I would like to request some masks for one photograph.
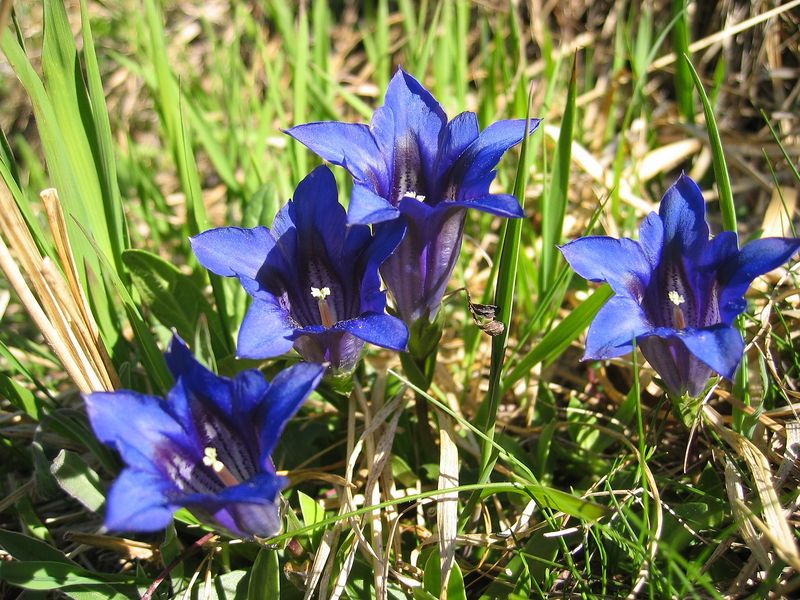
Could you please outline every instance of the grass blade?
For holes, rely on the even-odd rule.
[[[542,205],[542,256],[539,283],[539,296],[552,285],[555,274],[555,268],[560,255],[557,246],[561,237],[566,210],[573,135],[576,113],[577,77],[576,73],[577,55],[573,60],[571,75],[565,109],[557,144],[548,197]]]
[[[713,167],[718,188],[720,206],[724,228],[729,231],[737,232],[737,222],[730,180],[719,131],[713,112],[712,106],[697,72],[688,56],[684,55],[683,60],[688,67],[703,106],[710,145],[712,153]]]

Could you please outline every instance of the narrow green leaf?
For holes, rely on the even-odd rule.
[[[548,196],[542,204],[542,253],[539,283],[539,293],[540,297],[552,285],[555,275],[557,262],[560,256],[557,246],[561,239],[568,198],[567,199],[571,160],[571,152],[576,114],[577,82],[577,55],[573,60],[569,87],[553,163],[553,167]]]
[[[440,556],[438,550],[434,550],[429,556],[425,564],[423,575],[423,586],[425,590],[435,598],[440,598],[442,591],[442,577],[440,562]],[[466,600],[466,594],[464,583],[463,575],[457,562],[453,562],[447,587],[447,596],[448,600]]]
[[[29,390],[4,374],[0,372],[0,397],[6,398],[16,407],[24,412],[38,422],[41,418],[42,414],[41,404],[34,394]]]
[[[800,183],[800,174],[793,158],[788,153],[778,134],[771,123],[766,113],[761,109],[761,114],[770,131],[772,136],[782,153],[797,182]]]
[[[319,523],[324,520],[325,512],[322,506],[314,499],[302,492],[298,492],[298,497],[303,518],[303,520],[306,526],[312,526]]]
[[[104,199],[104,205],[111,243],[115,258],[119,256],[123,250],[129,246],[127,225],[122,205],[117,178],[114,146],[105,98],[105,94],[96,55],[86,0],[80,0],[83,46],[83,55],[86,71],[89,99],[93,126],[89,131],[94,134],[94,139],[89,140],[91,146],[94,150],[95,158],[98,168],[98,175]]]
[[[309,55],[309,29],[308,16],[305,8],[305,4],[301,4],[298,12],[296,29],[293,34],[296,40],[293,55],[292,94],[293,123],[303,123],[307,121],[306,116],[308,112],[308,87]],[[307,150],[300,144],[294,144],[297,173],[302,174],[307,173]]]
[[[503,392],[507,391],[518,381],[527,375],[536,364],[549,360],[561,354],[585,329],[605,303],[614,294],[609,286],[605,285],[598,289],[578,307],[572,311],[518,362],[514,369],[503,378]]]
[[[14,558],[19,561],[30,561],[35,560],[61,563],[76,566],[78,565],[66,557],[62,552],[45,542],[25,535],[21,533],[3,529],[0,529],[0,546]]]
[[[95,471],[89,467],[81,457],[73,452],[62,449],[53,461],[50,470],[59,485],[66,493],[79,502],[92,512],[98,512],[105,503],[105,495],[100,479]]]
[[[712,152],[713,166],[719,194],[719,200],[724,229],[737,233],[737,222],[734,201],[725,157],[718,127],[713,113],[713,109],[700,78],[689,57],[684,54],[683,59],[687,65],[703,105],[710,146]]]
[[[272,600],[280,597],[280,568],[277,550],[269,548],[262,548],[259,552],[251,570],[247,596],[247,600]]]
[[[130,271],[137,290],[154,315],[164,326],[175,329],[184,340],[194,340],[200,316],[204,315],[207,320],[215,355],[222,357],[227,353],[226,338],[218,315],[206,300],[201,290],[190,276],[183,273],[176,267],[155,254],[143,250],[134,249],[123,252],[123,262]]]
[[[13,561],[0,563],[0,578],[9,584],[32,590],[50,590],[59,589],[67,592],[73,586],[96,586],[107,590],[109,599],[121,597],[108,583],[115,583],[132,584],[139,583],[146,585],[146,581],[137,582],[136,578],[126,575],[116,575],[93,572],[74,565],[61,562],[50,562],[38,560],[21,562]]]
[[[678,107],[685,120],[689,123],[694,123],[694,97],[693,92],[694,86],[691,73],[686,61],[678,60],[676,64],[675,87]],[[690,56],[689,46],[690,42],[690,32],[687,9],[687,0],[672,0],[672,16],[677,19],[671,35],[672,39],[673,51],[676,56]]]
[[[478,415],[478,422],[483,424],[483,430],[490,441],[493,437],[497,408],[502,387],[500,381],[513,311],[513,303],[519,257],[522,223],[522,219],[509,219],[504,224],[500,244],[500,255],[494,302],[496,308],[496,318],[505,325],[503,332],[492,338],[492,351],[490,371],[489,391],[480,408]],[[527,134],[530,120],[530,109],[529,107],[526,124],[526,130],[521,149],[513,192],[524,208],[525,190],[528,172],[528,150],[530,138]],[[482,448],[482,471],[490,466],[491,444],[484,444]]]
[[[609,510],[601,505],[578,498],[540,484],[528,484],[504,482],[500,483],[466,484],[448,489],[448,493],[457,492],[477,492],[478,498],[500,493],[509,493],[531,497],[537,494],[544,499],[543,505],[554,510],[559,510],[588,522],[595,521],[607,515]],[[302,536],[343,520],[358,516],[388,507],[442,495],[442,490],[435,489],[393,499],[377,504],[363,507],[344,514],[326,517],[315,524],[289,528],[284,533],[269,539],[270,544],[278,544],[295,537]],[[448,412],[443,404],[431,400],[440,408]],[[480,434],[479,430],[473,427],[472,431]]]

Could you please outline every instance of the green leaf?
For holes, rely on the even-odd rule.
[[[560,355],[580,334],[589,324],[608,299],[612,296],[613,292],[609,286],[603,285],[578,307],[571,312],[519,361],[512,371],[503,380],[503,392],[507,391],[518,381],[527,375],[536,364],[553,358]]]
[[[184,340],[194,340],[200,316],[205,314],[215,353],[223,357],[226,353],[225,337],[222,331],[218,316],[204,297],[202,292],[191,277],[183,273],[176,267],[155,254],[143,250],[134,249],[123,252],[123,262],[130,271],[136,288],[144,301],[157,319],[168,328],[174,328]]]
[[[713,166],[719,193],[719,200],[724,229],[737,233],[737,222],[734,202],[728,170],[719,131],[710,101],[707,95],[701,80],[689,57],[684,54],[683,59],[688,66],[693,80],[703,105],[710,146],[712,152]]]
[[[441,595],[442,588],[440,557],[438,550],[430,553],[425,565],[423,576],[423,586],[426,592],[438,599]],[[466,594],[463,576],[457,562],[453,562],[447,587],[447,596],[448,600],[466,600]]]
[[[577,81],[577,56],[573,59],[572,70],[565,107],[554,157],[548,196],[542,204],[542,254],[539,281],[539,291],[540,297],[553,283],[556,270],[556,265],[560,255],[557,246],[561,238],[566,211],[571,159],[571,153],[576,115]]]
[[[127,225],[122,205],[117,178],[115,153],[108,112],[105,100],[105,93],[95,50],[86,0],[80,0],[80,5],[83,45],[83,54],[93,127],[89,128],[88,134],[93,134],[89,141],[94,154],[99,181],[104,198],[105,216],[110,229],[109,233],[115,258],[129,245]]]
[[[277,551],[269,548],[262,548],[259,552],[255,562],[250,572],[250,578],[247,597],[248,600],[271,600],[280,597],[280,568]]]
[[[10,401],[13,405],[24,412],[38,422],[41,418],[41,405],[34,393],[2,373],[0,373],[0,397],[4,397]]]
[[[77,564],[70,560],[61,552],[49,544],[40,540],[25,535],[20,533],[3,529],[0,529],[0,546],[17,561],[31,561],[36,560],[60,563],[77,566]]]
[[[81,457],[73,452],[62,449],[53,461],[50,470],[60,487],[69,495],[81,503],[90,511],[97,512],[101,509],[105,502],[105,495],[100,479],[95,471],[89,467]]]
[[[509,325],[512,319],[514,294],[518,269],[522,219],[509,219],[504,224],[500,244],[500,256],[495,291],[496,319],[505,325],[503,332],[493,337],[488,392],[480,406],[477,419],[482,425],[486,440],[481,449],[481,474],[478,482],[484,482],[488,479],[493,463],[491,459],[492,450],[491,443],[493,438],[501,388],[501,377],[509,334]],[[514,194],[524,208],[525,190],[527,181],[530,138],[528,134],[530,119],[530,102],[526,118],[525,133],[522,144],[514,185]],[[469,502],[461,516],[466,515],[471,509]]]
[[[304,523],[306,527],[315,525],[323,521],[325,517],[325,512],[322,506],[312,498],[302,492],[298,491],[298,497],[303,518]]]
[[[27,589],[40,590],[46,590],[57,589],[68,590],[70,586],[100,586],[109,589],[113,596],[113,589],[107,584],[112,583],[132,584],[137,583],[147,584],[144,582],[137,582],[133,577],[126,575],[117,575],[93,572],[70,563],[45,561],[41,560],[21,561],[0,562],[0,578],[13,585]]]
[[[691,73],[685,61],[679,60],[676,62],[675,87],[678,107],[684,119],[689,123],[694,123],[693,83]],[[676,21],[672,33],[673,50],[676,56],[690,56],[689,43],[690,34],[687,10],[687,0],[672,0],[672,14]]]

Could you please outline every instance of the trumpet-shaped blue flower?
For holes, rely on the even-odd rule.
[[[247,370],[230,379],[216,376],[196,361],[184,343],[176,335],[166,356],[167,362],[177,382],[165,400],[129,391],[91,393],[84,397],[91,425],[100,440],[118,450],[126,466],[110,490],[106,508],[106,525],[111,530],[148,532],[166,528],[177,508],[186,507],[201,519],[212,522],[237,537],[268,537],[280,531],[280,520],[276,500],[287,481],[276,474],[271,457],[284,426],[319,382],[325,369],[320,365],[301,363],[283,371],[269,384],[257,370]]]
[[[339,204],[335,179],[327,167],[318,167],[298,185],[294,197],[277,215],[271,230],[264,227],[249,229],[226,227],[206,231],[192,238],[191,243],[199,262],[219,276],[236,276],[254,299],[240,329],[237,353],[245,358],[265,358],[277,356],[294,348],[308,361],[330,363],[335,373],[354,369],[365,341],[394,350],[404,350],[409,333],[402,321],[385,313],[386,295],[381,289],[378,268],[400,242],[399,233],[374,237],[365,225],[347,226],[345,209]]]
[[[615,294],[599,312],[590,328],[586,344],[585,359],[607,359],[631,352],[634,338],[653,368],[659,373],[669,391],[676,395],[699,395],[714,372],[732,379],[743,354],[744,342],[733,321],[747,306],[744,295],[753,279],[770,271],[787,261],[800,249],[800,239],[768,238],[752,241],[739,250],[735,232],[725,231],[710,240],[702,193],[694,181],[683,174],[663,197],[658,214],[652,213],[641,223],[639,243],[628,238],[616,239],[602,236],[581,238],[560,247],[563,255],[577,273],[588,280],[609,282]]]
[[[526,120],[507,120],[494,123],[481,132],[474,112],[463,112],[449,122],[443,108],[418,81],[400,69],[389,83],[383,106],[376,110],[370,125],[338,122],[319,122],[295,126],[286,132],[327,161],[346,168],[355,180],[348,216],[350,224],[377,224],[377,235],[395,235],[395,231],[406,232],[399,247],[381,267],[381,273],[394,298],[400,316],[409,324],[425,316],[432,320],[437,312],[460,251],[466,209],[473,208],[499,216],[517,218],[525,215],[514,195],[488,193],[495,174],[495,168],[503,154],[524,138]],[[530,132],[538,126],[539,120],[531,120]]]

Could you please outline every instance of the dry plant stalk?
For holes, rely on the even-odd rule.
[[[41,194],[63,273],[49,257],[42,257],[20,212],[7,186],[3,183],[0,187],[0,267],[15,290],[23,305],[75,384],[81,392],[110,391],[120,387],[119,379],[100,335],[78,277],[78,273],[66,230],[63,212],[55,189],[44,190]]]
[[[450,492],[443,495],[437,502],[437,522],[439,545],[441,576],[441,590],[440,599],[446,600],[449,580],[455,560],[456,542],[458,531],[458,492]],[[437,489],[444,491],[459,485],[459,458],[457,446],[455,442],[456,436],[450,416],[437,408],[436,413],[440,428],[440,471]]]
[[[720,414],[707,404],[703,408],[703,415],[710,426],[745,462],[753,478],[764,518],[763,522],[748,508],[740,501],[734,503],[731,497],[733,507],[738,505],[743,516],[740,529],[746,539],[752,539],[755,530],[760,530],[763,535],[761,541],[770,542],[778,556],[795,569],[800,568],[800,556],[791,527],[788,523],[775,488],[773,475],[768,460],[755,444],[743,436],[726,427]],[[754,545],[748,544],[752,550]]]

